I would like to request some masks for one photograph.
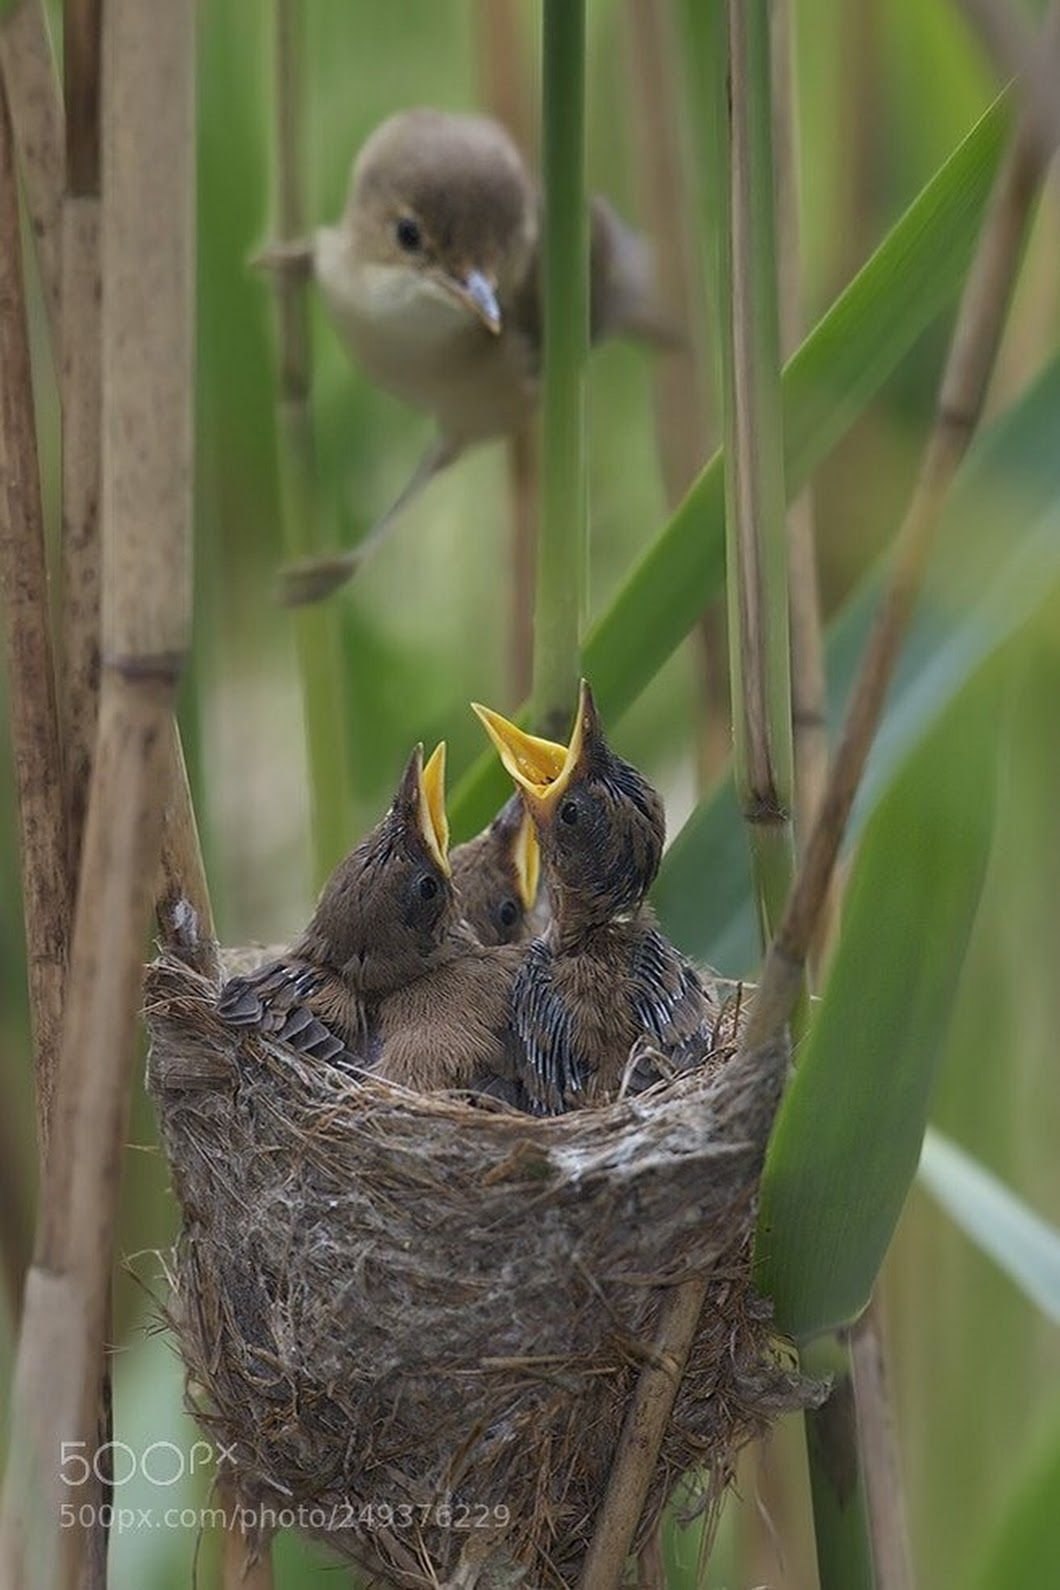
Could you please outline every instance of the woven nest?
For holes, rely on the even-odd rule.
[[[769,1309],[751,1288],[748,1263],[759,1173],[786,1061],[782,1050],[734,1059],[734,1000],[718,1030],[729,1035],[700,1070],[615,1104],[543,1120],[350,1076],[253,1037],[240,1041],[215,1016],[216,982],[167,955],[148,973],[149,1079],[183,1216],[167,1311],[185,1361],[192,1411],[231,1457],[230,1484],[262,1534],[293,1521],[391,1584],[415,1586],[563,1586],[575,1583],[607,1481],[628,1401],[651,1350],[662,1289],[696,1274],[710,1279],[702,1320],[640,1525],[642,1540],[680,1480],[690,1509],[713,1509],[731,1475],[735,1452],[780,1412],[815,1398],[771,1333]]]

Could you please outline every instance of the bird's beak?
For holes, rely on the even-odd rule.
[[[535,824],[529,811],[524,809],[514,842],[513,857],[518,892],[523,909],[528,912],[533,909],[537,896],[540,872],[540,851]]]
[[[429,852],[446,877],[452,875],[448,856],[449,827],[445,803],[445,775],[446,743],[441,741],[426,763],[421,766],[419,778],[418,825]]]
[[[548,819],[582,761],[587,729],[596,726],[596,715],[588,685],[582,680],[578,709],[570,741],[566,746],[527,733],[496,712],[473,702],[473,707],[498,751],[503,764],[521,791],[532,813],[542,819]]]
[[[476,269],[470,269],[461,275],[446,278],[447,285],[457,298],[477,316],[491,333],[498,336],[502,329],[503,320],[495,286],[484,273]]]

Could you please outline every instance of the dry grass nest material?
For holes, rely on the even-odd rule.
[[[710,1277],[700,1328],[641,1523],[641,1540],[683,1475],[690,1508],[714,1508],[731,1476],[735,1452],[780,1412],[815,1399],[771,1334],[769,1309],[751,1288],[749,1257],[762,1155],[784,1075],[784,1050],[735,1056],[735,1001],[720,1024],[718,1046],[700,1070],[615,1104],[545,1120],[470,1105],[459,1097],[413,1095],[383,1081],[359,1080],[251,1036],[239,1040],[215,1015],[216,981],[167,954],[148,972],[149,1079],[183,1216],[167,1311],[187,1367],[190,1402],[199,1421],[234,1458],[229,1483],[262,1530],[292,1518],[389,1583],[413,1586],[560,1586],[575,1583],[604,1491],[628,1400],[652,1347],[661,1289],[696,1274]]]

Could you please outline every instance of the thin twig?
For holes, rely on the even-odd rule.
[[[904,1494],[901,1478],[897,1433],[892,1406],[879,1298],[875,1295],[849,1334],[858,1444],[871,1536],[876,1590],[911,1590],[914,1581]]]
[[[940,387],[934,427],[926,447],[914,492],[894,547],[891,574],[855,682],[818,817],[808,841],[789,902],[767,958],[748,1024],[748,1042],[756,1044],[785,1024],[793,1008],[854,799],[874,735],[946,494],[977,424],[1019,262],[1033,201],[1044,170],[1038,141],[1028,136],[1025,123],[1017,134],[995,186],[978,247],[963,294]]]
[[[60,363],[61,245],[61,208],[64,186],[64,134],[62,101],[56,89],[57,77],[55,58],[44,0],[18,0],[0,12],[0,70],[7,96],[29,217],[36,247],[42,289],[56,366]]]
[[[69,929],[70,893],[62,793],[62,768],[49,615],[49,601],[29,347],[22,277],[18,198],[10,123],[0,83],[0,585],[4,597],[9,710],[20,827],[24,922],[41,1159],[48,1151],[60,1044]]]
[[[104,43],[103,411],[104,545],[103,686],[68,988],[55,1143],[44,1187],[34,1268],[28,1278],[12,1400],[12,1434],[0,1521],[0,1583],[66,1589],[77,1582],[85,1542],[80,1529],[60,1527],[62,1442],[87,1440],[91,1448],[131,1069],[134,1059],[144,943],[157,863],[168,755],[167,728],[189,633],[191,524],[195,125],[193,0],[106,0]]]

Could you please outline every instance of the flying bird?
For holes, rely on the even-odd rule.
[[[512,1023],[522,1048],[524,1085],[536,1111],[550,1113],[614,1098],[626,1084],[636,1089],[701,1060],[709,1050],[716,1011],[696,968],[663,935],[645,899],[662,860],[666,824],[660,797],[645,777],[608,746],[589,687],[583,680],[572,736],[567,747],[529,734],[480,704],[474,706],[536,825],[552,915],[546,931],[528,946],[512,988]]]

